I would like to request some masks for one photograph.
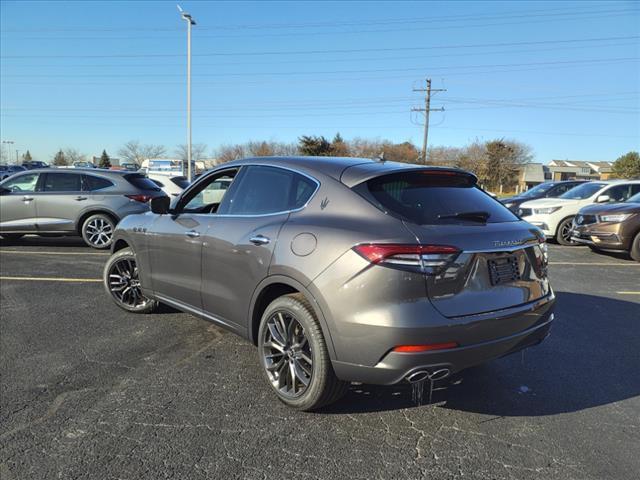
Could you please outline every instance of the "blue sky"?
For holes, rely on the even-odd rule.
[[[258,139],[293,141],[303,135],[383,138],[421,144],[422,130],[409,110],[424,100],[411,90],[432,77],[433,87],[448,90],[433,97],[432,107],[445,107],[445,113],[432,113],[429,145],[461,146],[475,139],[512,138],[530,144],[538,161],[557,159],[611,160],[628,151],[640,149],[640,4],[632,1],[554,2],[220,2],[186,1],[180,4],[199,22],[193,31],[193,141],[206,143],[212,151],[217,145]],[[1,137],[23,152],[28,148],[36,158],[49,161],[58,148],[72,147],[97,156],[105,147],[113,156],[121,144],[130,139],[166,145],[170,153],[185,139],[185,27],[173,2],[21,2],[1,1]]]

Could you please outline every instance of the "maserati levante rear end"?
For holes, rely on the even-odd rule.
[[[459,170],[353,158],[284,157],[280,158],[252,158],[225,164],[202,176],[169,205],[167,198],[152,200],[152,213],[130,216],[121,221],[114,235],[113,254],[105,268],[104,281],[108,293],[119,306],[131,312],[150,312],[161,302],[209,320],[254,342],[258,347],[259,366],[276,395],[289,406],[305,410],[315,409],[339,399],[350,381],[389,385],[403,381],[434,380],[541,342],[547,336],[553,317],[554,296],[547,277],[547,253],[543,235],[477,187],[475,175]]]

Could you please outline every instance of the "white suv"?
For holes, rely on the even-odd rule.
[[[570,237],[573,218],[582,207],[595,203],[615,203],[624,201],[640,191],[640,180],[615,180],[613,181],[595,181],[582,184],[568,191],[557,198],[545,198],[522,203],[518,211],[518,215],[528,222],[540,228],[548,238],[554,238],[560,245],[575,245]]]

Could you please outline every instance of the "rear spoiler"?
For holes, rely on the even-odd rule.
[[[341,182],[350,188],[354,186],[374,178],[391,174],[417,172],[424,172],[424,174],[443,175],[457,175],[467,177],[470,184],[477,185],[477,177],[472,173],[461,169],[450,167],[428,166],[421,166],[413,164],[407,164],[395,162],[377,162],[360,164],[349,167],[343,171],[340,178]]]

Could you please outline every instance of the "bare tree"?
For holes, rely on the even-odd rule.
[[[118,151],[118,155],[123,159],[129,162],[140,164],[145,160],[151,158],[156,158],[161,157],[166,154],[166,148],[161,145],[147,144],[143,145],[137,140],[130,140],[123,145]]]
[[[206,158],[207,145],[203,143],[196,144],[192,144],[192,161],[198,161],[202,159]],[[174,152],[177,157],[182,160],[186,162],[188,158],[187,151],[187,145],[183,144],[179,144],[176,148]]]
[[[64,157],[69,164],[73,165],[74,162],[81,162],[86,161],[86,155],[81,153],[75,148],[68,147],[64,149]]]

